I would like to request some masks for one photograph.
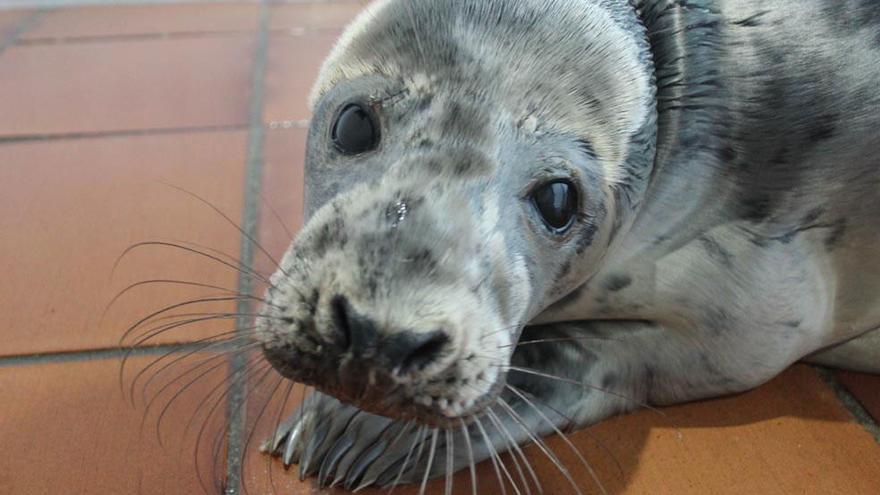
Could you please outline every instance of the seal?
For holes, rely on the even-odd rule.
[[[324,64],[313,92],[306,172],[307,221],[273,275],[257,327],[264,357],[285,377],[317,389],[264,446],[322,484],[342,484],[351,489],[414,482],[458,470],[528,442],[544,446],[540,437],[647,405],[666,405],[743,391],[761,384],[802,358],[876,372],[880,367],[880,306],[880,112],[880,3],[815,0],[539,0],[381,0],[371,5],[348,28]]]

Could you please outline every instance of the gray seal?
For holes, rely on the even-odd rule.
[[[880,373],[880,193],[880,2],[823,0],[643,0],[382,0],[369,7],[347,30],[323,66],[313,93],[306,176],[308,220],[273,275],[257,330],[265,357],[281,375],[317,390],[264,446],[322,484],[341,484],[351,489],[420,481],[467,467],[522,445],[561,430],[582,427],[640,406],[672,404],[743,391],[761,384],[801,358]]]

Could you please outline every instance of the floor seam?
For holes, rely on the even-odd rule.
[[[261,0],[257,34],[252,70],[249,107],[249,132],[245,181],[244,202],[241,223],[243,233],[241,237],[240,260],[245,266],[253,266],[255,256],[256,240],[259,230],[259,200],[261,192],[263,165],[263,150],[265,135],[265,127],[263,123],[264,84],[268,60],[270,6],[268,0]],[[239,353],[232,353],[229,366],[230,393],[227,402],[227,448],[225,490],[226,495],[238,495],[242,488],[242,467],[245,446],[243,442],[246,433],[247,357]],[[239,273],[237,289],[241,294],[251,294],[254,286],[252,277]],[[253,300],[242,299],[237,302],[236,312],[240,314],[253,314]],[[236,319],[236,331],[245,333],[253,321],[252,317],[242,316]]]
[[[165,135],[189,133],[200,133],[221,132],[250,129],[249,124],[230,124],[195,126],[166,127],[104,131],[71,132],[63,133],[24,134],[12,135],[0,135],[0,145],[38,141],[57,141],[102,138],[131,137],[157,135]]]
[[[19,39],[29,30],[38,24],[48,9],[43,8],[32,13],[23,19],[12,32],[0,41],[0,56],[10,47],[16,44]]]
[[[67,36],[18,39],[8,45],[10,46],[21,47],[35,47],[103,43],[119,43],[158,40],[227,38],[257,35],[256,31],[248,30],[217,30],[215,31],[188,31],[149,33]],[[333,27],[316,28],[304,27],[278,28],[269,30],[269,35],[275,37],[285,36],[293,38],[312,35],[338,34],[345,26]]]
[[[857,398],[842,384],[837,379],[831,369],[817,366],[814,367],[825,384],[832,390],[843,405],[854,417],[857,422],[880,444],[880,426],[869,412],[865,409]]]
[[[152,346],[102,348],[65,351],[58,351],[30,353],[4,356],[0,356],[0,367],[24,366],[61,363],[117,359],[127,357],[151,356],[173,352],[182,352],[200,349],[205,347],[205,343],[186,343],[163,344]]]

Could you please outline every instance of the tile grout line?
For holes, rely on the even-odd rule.
[[[268,55],[270,6],[268,0],[261,0],[257,35],[253,61],[249,108],[249,132],[243,208],[241,226],[245,234],[241,236],[240,261],[247,266],[252,266],[255,258],[255,240],[259,231],[259,202],[263,171],[263,151],[265,132],[263,117],[265,78],[268,62]],[[243,443],[246,432],[247,364],[247,357],[239,353],[232,353],[229,366],[230,392],[227,402],[227,448],[225,490],[226,495],[238,495],[242,487],[242,466],[246,447]],[[250,294],[253,288],[252,278],[240,273],[237,288],[239,293]],[[243,299],[238,301],[236,311],[241,314],[251,314],[253,301]],[[252,325],[250,317],[242,316],[236,319],[236,329],[240,332]]]
[[[229,124],[156,128],[132,129],[105,131],[77,132],[37,134],[0,135],[0,145],[16,143],[40,141],[56,141],[101,138],[129,137],[176,134],[183,133],[204,133],[243,130],[250,128],[248,124]]]
[[[66,351],[56,351],[41,353],[33,353],[4,356],[0,356],[0,368],[16,366],[23,366],[72,362],[82,362],[130,357],[151,356],[176,352],[184,352],[201,349],[205,347],[203,343],[194,342],[188,343],[164,344],[151,346],[106,348]]]
[[[0,41],[0,56],[4,53],[6,49],[16,44],[21,37],[25,33],[36,25],[42,18],[48,9],[43,8],[34,12],[21,21],[10,34]]]
[[[844,406],[854,417],[857,422],[880,444],[880,427],[868,411],[864,408],[856,397],[842,384],[835,378],[832,371],[828,368],[817,366],[813,367],[827,386],[832,389],[835,394]]]
[[[229,29],[231,30],[202,31],[153,32],[147,33],[67,36],[24,39],[17,39],[9,44],[9,46],[24,47],[34,47],[64,45],[102,43],[118,43],[159,40],[222,38],[240,37],[254,35],[254,31]],[[312,35],[335,34],[340,33],[344,26],[333,26],[320,28],[300,27],[278,28],[268,30],[271,37],[289,37],[294,38]]]

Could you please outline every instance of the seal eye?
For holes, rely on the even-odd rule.
[[[531,199],[535,207],[540,214],[544,222],[553,233],[560,234],[569,229],[573,223],[578,204],[576,188],[567,180],[556,180],[542,185],[533,191]]]
[[[343,153],[352,155],[366,152],[376,148],[379,140],[378,129],[373,114],[358,104],[348,104],[338,115],[332,129],[331,138],[335,146]]]

